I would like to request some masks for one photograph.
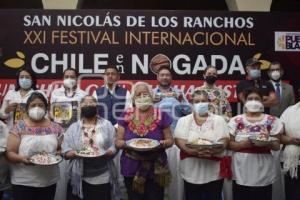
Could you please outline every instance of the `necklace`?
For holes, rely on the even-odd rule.
[[[98,148],[95,143],[96,129],[96,124],[92,124],[94,125],[83,125],[82,128],[82,132],[83,132],[82,136],[83,146],[88,146],[93,148],[94,149],[98,149]]]

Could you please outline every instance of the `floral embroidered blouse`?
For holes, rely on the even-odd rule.
[[[203,90],[206,92],[207,92],[210,103],[210,109],[209,107],[210,112],[221,116],[228,122],[231,117],[232,113],[232,110],[230,104],[227,99],[226,93],[221,89],[217,87],[215,87],[211,89],[204,85],[200,87],[198,87],[194,90]]]
[[[158,109],[153,109],[153,115],[149,115],[149,117],[143,121],[145,123],[141,123],[139,119],[136,118],[135,113],[136,110],[133,108],[131,108],[126,110],[123,114],[121,118],[118,122],[118,125],[124,127],[125,131],[124,137],[125,141],[136,138],[148,138],[160,141],[164,139],[163,129],[164,129],[171,125],[172,120],[167,113],[163,112]],[[133,177],[138,170],[141,164],[141,162],[137,160],[134,160],[128,157],[123,150],[121,157],[121,173],[126,177]],[[163,157],[166,163],[167,161],[167,157],[165,151],[162,151]]]

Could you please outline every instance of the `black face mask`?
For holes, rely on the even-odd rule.
[[[83,106],[85,107],[81,107],[81,115],[86,118],[91,118],[96,116],[97,114],[97,106]]]
[[[207,83],[212,85],[213,84],[216,82],[217,78],[216,76],[207,76],[206,75],[205,80]]]

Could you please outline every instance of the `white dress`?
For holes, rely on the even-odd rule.
[[[11,131],[11,132],[21,139],[18,151],[19,156],[20,155],[29,157],[37,153],[44,152],[55,154],[58,146],[58,141],[62,134],[62,130],[60,126],[51,122],[51,125],[47,127],[30,127],[26,125],[24,121],[19,121],[16,125]],[[31,165],[27,165],[20,163],[16,164],[11,164],[11,183],[17,185],[21,185],[33,187],[47,187],[52,185],[56,183],[59,179],[60,174],[58,165],[45,166]]]
[[[275,164],[272,154],[259,154],[239,152],[234,152],[232,157],[233,177],[237,184],[245,186],[267,186],[273,183],[276,177]],[[245,114],[239,115],[231,119],[229,123],[230,134],[234,137],[237,142],[247,139],[251,135],[256,135],[260,134],[262,130],[269,132],[269,136],[275,136],[281,133],[283,126],[281,122],[275,117],[270,115],[264,114],[262,121],[252,123],[247,120]]]
[[[216,142],[222,138],[229,138],[228,128],[226,123],[222,116],[210,114],[205,122],[200,126],[196,124],[193,114],[190,115],[180,118],[177,124],[175,131],[175,138],[183,139],[189,142],[199,138],[205,139]],[[219,162],[198,158],[193,157],[189,157],[180,161],[180,174],[183,179],[188,182],[194,184],[204,184],[221,179],[223,178],[219,176],[220,166]]]

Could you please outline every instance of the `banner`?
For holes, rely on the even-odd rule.
[[[62,79],[62,71],[69,67],[76,68],[83,77],[81,87],[90,93],[98,86],[104,83],[100,75],[104,73],[105,65],[116,65],[120,71],[122,80],[133,81],[144,80],[156,86],[156,67],[158,62],[170,62],[173,76],[174,84],[188,93],[203,83],[203,72],[208,65],[213,65],[217,67],[219,76],[218,86],[225,90],[231,102],[236,102],[236,83],[240,80],[245,78],[245,60],[252,57],[256,57],[263,63],[262,69],[267,70],[270,62],[276,60],[282,63],[285,70],[284,78],[298,89],[300,81],[297,75],[300,65],[300,29],[299,25],[300,13],[229,12],[183,11],[114,10],[113,10],[0,10],[0,65],[1,69],[0,78],[0,93],[1,99],[8,90],[12,88],[15,82],[17,70],[23,66],[29,66],[38,76],[38,87],[50,95],[51,90],[61,84],[57,81]],[[263,78],[267,78],[265,71]]]

